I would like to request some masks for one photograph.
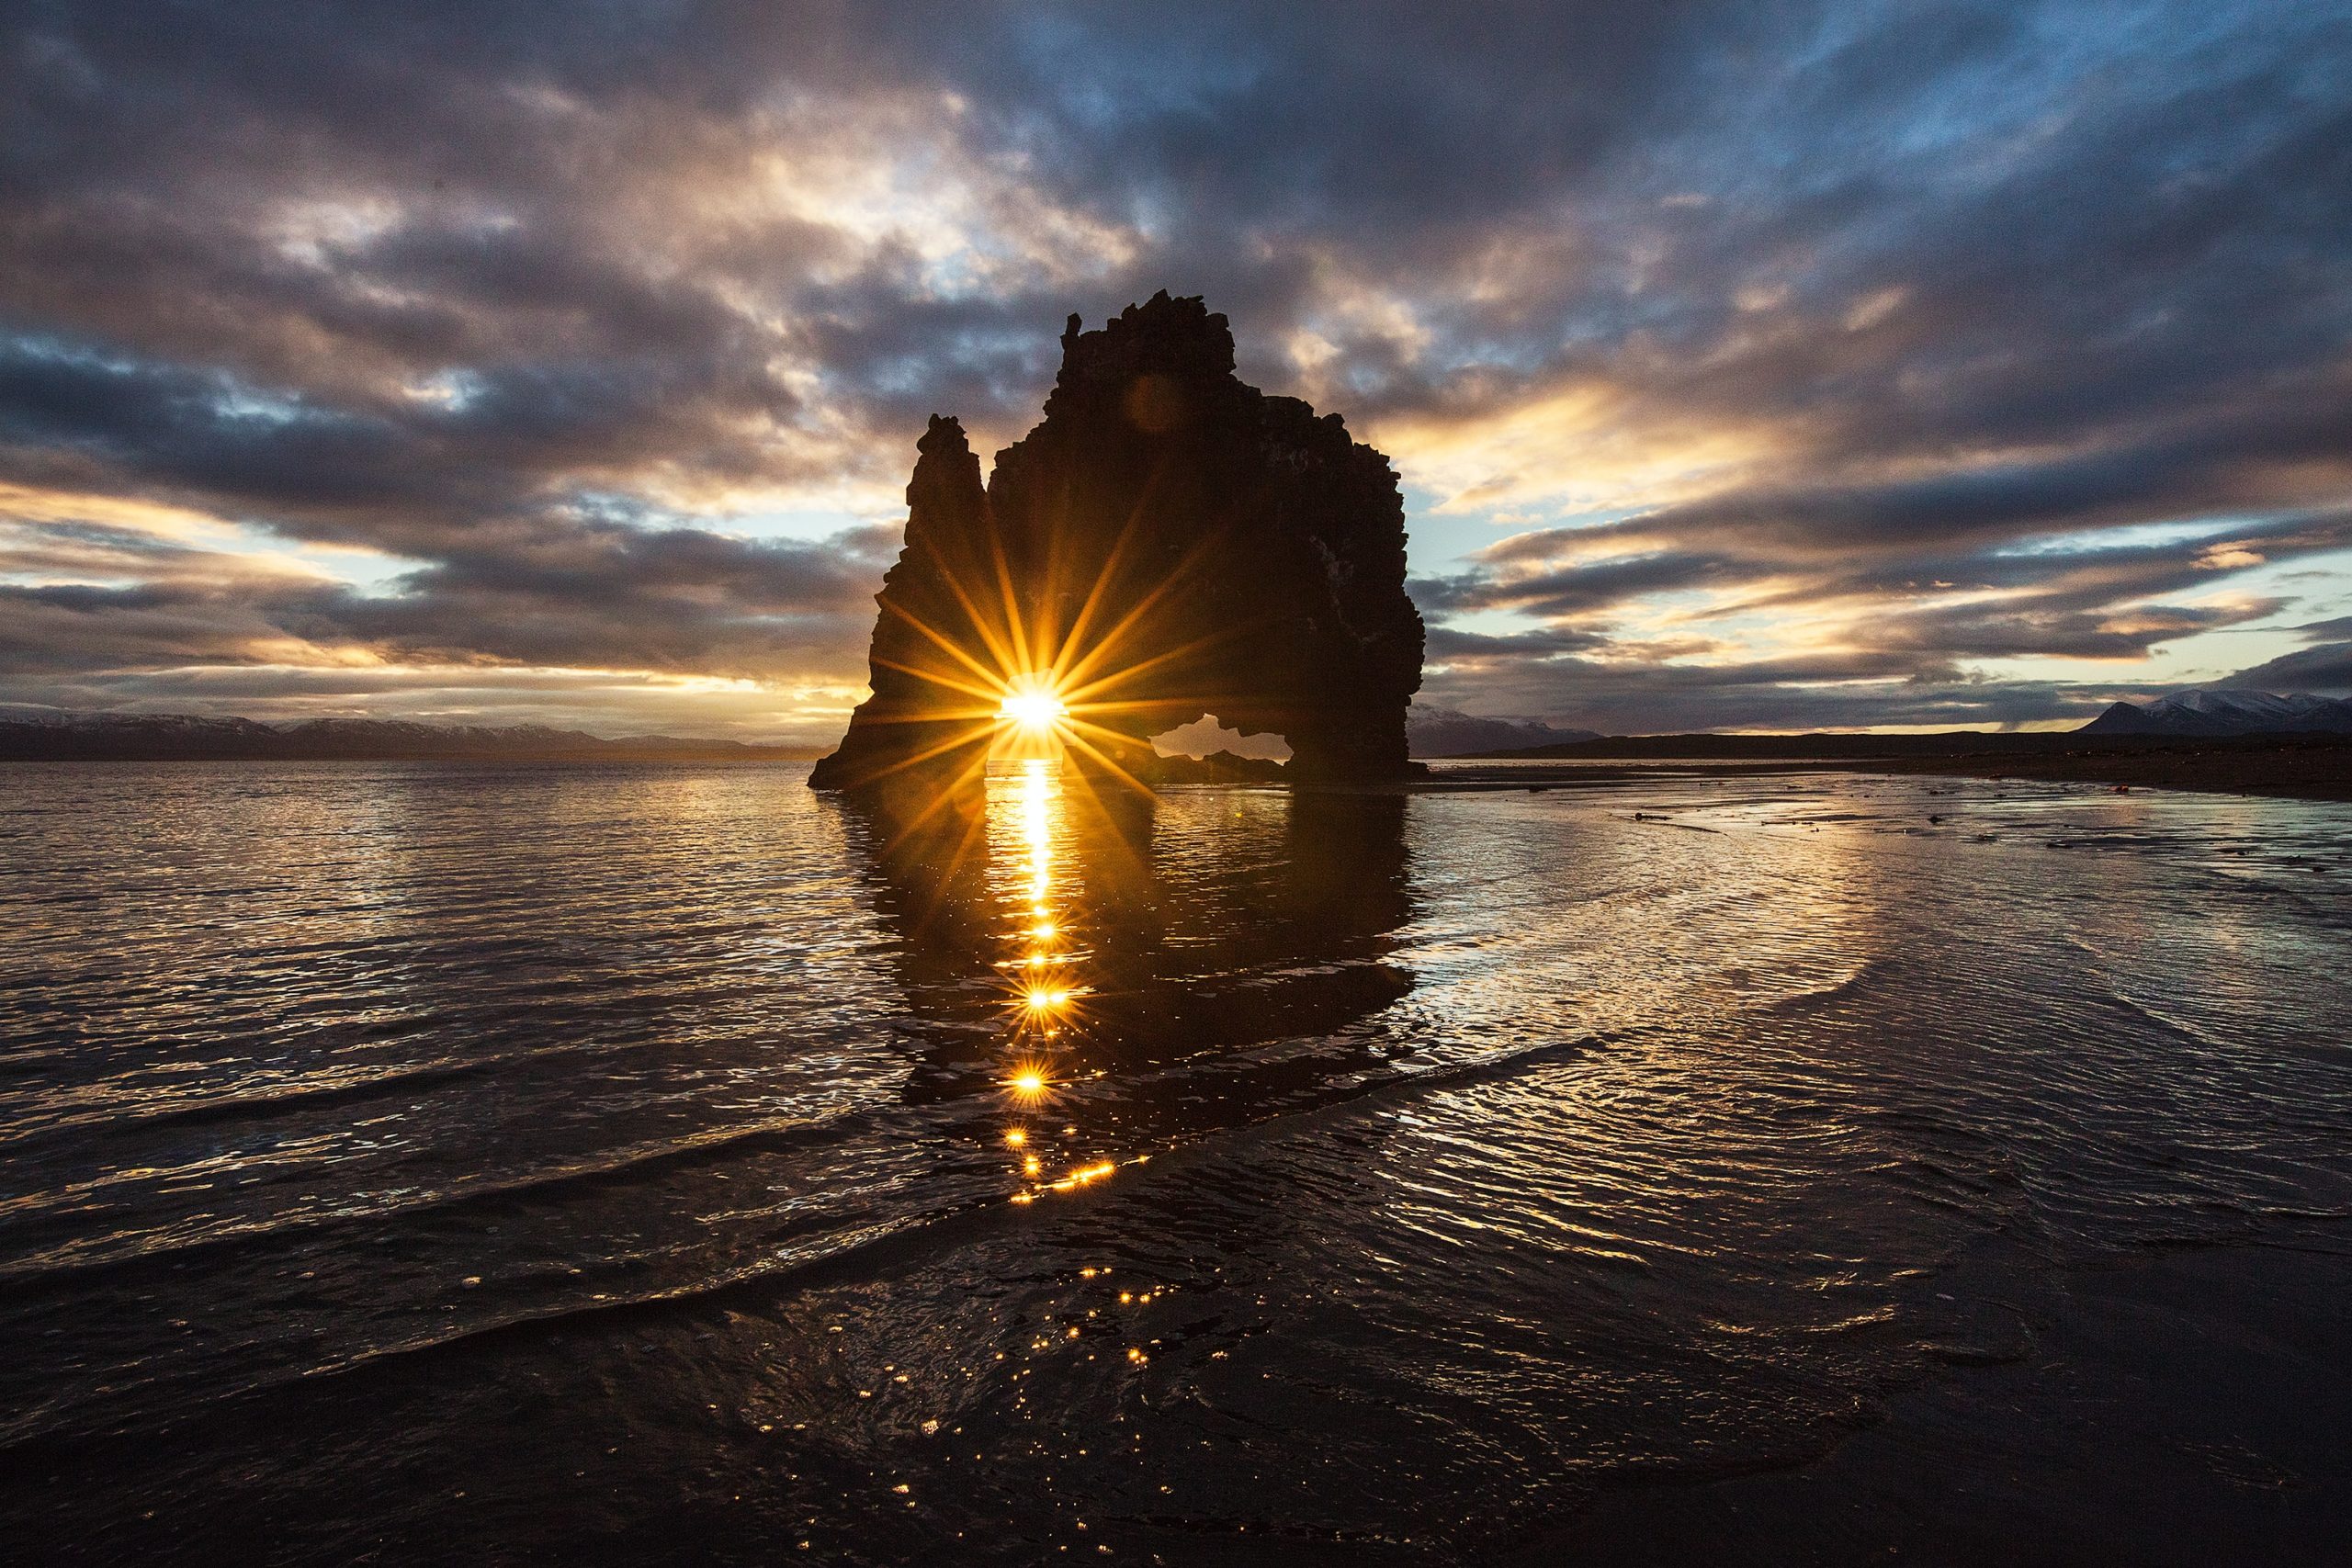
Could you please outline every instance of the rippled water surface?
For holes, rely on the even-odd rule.
[[[2130,1249],[2250,1238],[2335,1248],[2352,1201],[2352,807],[2245,798],[1824,774],[1403,795],[1205,788],[1102,803],[1043,768],[1001,771],[983,806],[885,822],[806,791],[798,767],[14,766],[0,771],[0,1528],[54,1552],[288,1561],[761,1559],[798,1549],[873,1562],[950,1551],[967,1560],[1455,1561],[1505,1549],[1626,1478],[1731,1473],[1816,1454],[1902,1389],[2021,1354],[2037,1280]]]

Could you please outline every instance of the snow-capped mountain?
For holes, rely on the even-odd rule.
[[[2144,705],[2118,702],[2076,733],[2122,736],[2206,737],[2286,733],[2352,733],[2352,700],[2305,694],[2277,694],[2247,690],[2218,689],[2176,693]]]

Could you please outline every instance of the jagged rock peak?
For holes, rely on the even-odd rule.
[[[933,414],[927,429],[917,444],[918,459],[908,487],[907,499],[910,508],[919,514],[927,503],[962,498],[980,490],[979,464],[958,418]]]
[[[1054,391],[1123,389],[1129,379],[1141,374],[1210,378],[1231,376],[1235,368],[1235,344],[1227,316],[1209,311],[1201,297],[1172,297],[1162,289],[1143,305],[1131,305],[1097,332],[1078,331],[1076,315],[1062,340],[1064,356]],[[1055,407],[1049,397],[1046,411],[1050,416]]]

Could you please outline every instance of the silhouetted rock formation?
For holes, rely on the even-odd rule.
[[[1163,292],[1093,333],[1070,317],[1061,369],[1039,425],[1000,455],[986,488],[959,423],[936,416],[918,446],[904,550],[886,578],[871,653],[873,697],[857,710],[841,747],[810,775],[819,789],[966,772],[985,755],[994,707],[990,682],[1057,670],[1086,740],[1076,760],[1112,762],[1148,782],[1165,771],[1145,739],[1213,713],[1241,734],[1280,733],[1294,752],[1283,777],[1364,779],[1408,774],[1405,710],[1419,683],[1424,628],[1404,589],[1406,539],[1396,479],[1385,457],[1299,400],[1268,396],[1237,379],[1227,318]]]

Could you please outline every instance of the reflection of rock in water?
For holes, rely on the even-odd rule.
[[[1402,796],[1276,790],[1182,790],[1157,800],[1125,790],[1089,791],[1074,771],[1053,794],[1042,837],[1050,863],[1044,900],[1034,901],[1040,816],[1019,774],[998,773],[978,813],[936,812],[916,822],[854,795],[846,803],[870,856],[866,876],[877,912],[903,941],[897,956],[920,1063],[909,1098],[933,1102],[996,1092],[1020,1063],[1037,1066],[1068,1092],[1047,1117],[1136,1134],[1248,1119],[1279,1098],[1372,1064],[1344,1031],[1410,989],[1410,975],[1386,960],[1395,931],[1409,916]],[[1039,990],[1067,1000],[1034,1010],[1022,1001],[1030,954],[1041,954]]]
[[[1245,734],[1280,733],[1292,748],[1291,777],[1385,777],[1408,773],[1403,719],[1419,679],[1424,629],[1404,589],[1405,536],[1397,482],[1385,457],[1298,400],[1267,396],[1237,379],[1226,318],[1163,293],[1094,333],[1067,332],[1063,363],[1041,424],[999,457],[986,487],[958,423],[934,417],[911,479],[905,549],[885,581],[872,648],[872,691],[838,750],[810,774],[816,788],[860,787],[914,773],[934,778],[973,767],[987,749],[996,686],[1048,669],[1084,692],[1073,704],[1091,742],[1125,769],[1149,777],[1159,766],[1144,739],[1212,714]]]

